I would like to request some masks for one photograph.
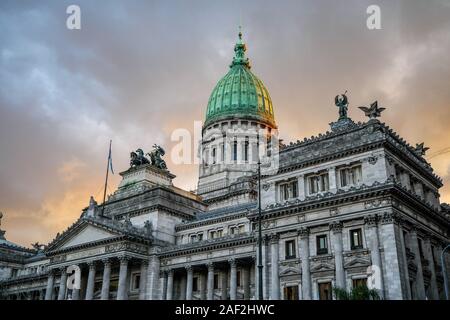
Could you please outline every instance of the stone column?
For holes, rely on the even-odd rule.
[[[226,300],[228,297],[227,286],[228,278],[228,274],[227,270],[222,270],[221,275],[221,298],[222,300]]]
[[[336,279],[336,286],[339,288],[346,289],[345,273],[344,269],[343,260],[343,254],[342,231],[343,226],[341,222],[332,222],[330,225],[330,230],[332,231],[333,239],[332,243],[334,248],[335,265]]]
[[[52,295],[53,291],[54,279],[54,271],[50,269],[48,273],[47,285],[46,290],[45,296],[45,300],[51,300]]]
[[[144,259],[142,259],[141,262],[140,274],[139,293],[139,300],[145,300],[146,298],[147,281],[148,261]]]
[[[235,259],[231,259],[229,260],[230,268],[230,300],[236,300],[237,298],[237,272],[236,263]]]
[[[309,228],[300,228],[299,233],[300,241],[299,252],[301,260],[302,276],[302,295],[304,300],[311,300],[311,284],[310,265],[309,256],[310,258],[309,245]]]
[[[92,300],[93,298],[94,292],[95,276],[96,270],[96,266],[94,261],[90,261],[88,265],[89,265],[89,269],[88,280],[86,290],[86,294],[85,299],[88,300]]]
[[[200,300],[204,300],[203,301],[207,299],[207,275],[203,272],[201,272],[199,276],[199,284],[200,296]]]
[[[305,180],[304,175],[300,175],[299,177],[298,175],[298,197],[300,200],[304,200],[306,196],[305,185]]]
[[[186,284],[187,277],[185,275],[181,275],[180,284],[180,293],[179,300],[186,300],[186,296],[187,282]]]
[[[430,282],[431,299],[435,300],[439,300],[439,295],[437,286],[436,275],[435,263],[433,257],[430,238],[426,237],[424,240],[424,247],[425,245],[424,252],[425,256],[429,263],[429,268],[431,273]]]
[[[207,282],[207,300],[213,300],[214,298],[214,266],[212,262],[211,262],[206,266],[208,267]]]
[[[400,224],[398,227],[399,231],[400,251],[398,260],[401,261],[400,266],[400,267],[403,271],[403,277],[402,277],[404,285],[404,291],[403,295],[405,299],[410,300],[412,299],[411,294],[411,290],[409,278],[408,260],[406,254],[406,244],[407,240],[404,235],[403,229]],[[386,290],[387,285],[386,283],[385,288]]]
[[[102,281],[101,300],[108,300],[109,298],[110,280],[111,268],[111,264],[109,259],[103,259],[102,261],[104,266],[103,277]]]
[[[61,276],[59,287],[58,298],[58,300],[65,300],[65,293],[66,289],[67,277],[66,269],[67,268],[64,267],[60,268]]]
[[[249,266],[245,265],[242,269],[242,276],[243,288],[244,300],[250,300],[250,273]]]
[[[366,238],[369,244],[372,265],[374,269],[371,271],[374,272],[372,280],[372,288],[376,287],[381,298],[384,298],[384,290],[382,270],[383,270],[382,265],[381,254],[379,248],[378,221],[378,215],[369,215],[364,217]]]
[[[146,293],[145,295],[147,299],[152,300],[157,300],[160,295],[159,277],[160,275],[160,260],[158,255],[159,251],[159,248],[153,248],[154,252],[150,255],[148,263],[146,284]]]
[[[337,184],[336,175],[336,171],[335,167],[333,167],[328,169],[329,184],[329,188],[330,192],[334,193],[336,192],[338,187]]]
[[[385,294],[385,299],[392,300],[401,300],[406,299],[403,291],[405,290],[402,284],[402,276],[403,272],[402,267],[401,254],[399,251],[400,244],[397,239],[401,238],[399,234],[403,234],[399,230],[400,217],[396,214],[391,212],[385,212],[381,218],[381,224],[379,225],[380,237],[380,242],[382,243],[384,254],[384,258],[383,262],[386,273],[384,274],[385,278],[384,284]]]
[[[123,256],[119,258],[120,260],[120,264],[119,279],[117,295],[117,300],[126,300],[127,298],[127,283],[128,267],[128,263],[130,258],[126,256]]]
[[[173,287],[174,271],[171,269],[169,269],[167,273],[167,291],[166,300],[172,300],[173,298]]]
[[[161,295],[159,299],[160,300],[165,300],[167,296],[167,271],[161,271],[161,280],[160,278],[162,289]]]
[[[274,300],[278,300],[280,297],[280,292],[279,269],[279,237],[277,234],[273,234],[270,239],[271,245],[271,264],[272,270],[271,277],[272,275],[271,292],[271,299]]]
[[[416,285],[417,299],[419,300],[423,300],[426,298],[424,282],[423,275],[423,270],[420,253],[418,240],[417,235],[417,229],[413,227],[410,233],[410,241],[411,249],[413,252],[415,257],[414,258],[417,269],[416,278]]]
[[[189,266],[185,266],[187,276],[186,293],[186,300],[192,300],[193,286],[193,269],[191,265],[187,265]]]

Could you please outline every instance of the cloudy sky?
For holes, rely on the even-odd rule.
[[[209,95],[216,83],[226,72],[232,57],[240,20],[254,73],[262,79],[270,91],[281,136],[287,142],[327,131],[328,123],[338,118],[333,96],[348,89],[351,117],[357,121],[365,119],[357,107],[378,100],[380,105],[387,108],[381,118],[412,144],[423,141],[431,148],[428,152],[429,160],[446,185],[441,191],[441,200],[450,202],[450,153],[433,156],[437,152],[450,146],[450,0],[412,1],[350,0],[242,1],[195,0],[169,1],[12,1],[2,0],[0,5],[0,211],[4,212],[2,226],[8,239],[27,246],[33,241],[47,242],[77,219],[92,194],[100,203],[109,139],[113,139],[113,160],[116,173],[107,192],[112,193],[120,180],[119,172],[128,168],[129,152],[139,147],[149,150],[154,143],[164,145],[170,154],[172,131],[178,128],[193,130],[194,121],[203,119]],[[176,175],[175,184],[186,189],[195,189],[198,174],[196,165],[174,165],[169,162],[169,169]],[[368,30],[366,9],[372,3],[381,7],[382,30]],[[81,7],[81,30],[68,30],[66,9],[72,3]]]

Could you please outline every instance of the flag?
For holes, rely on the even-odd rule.
[[[112,141],[111,139],[110,144],[109,152],[108,161],[109,167],[112,173],[113,174],[114,174],[112,162],[112,156],[111,147]]]

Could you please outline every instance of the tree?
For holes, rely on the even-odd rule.
[[[346,289],[335,287],[333,290],[337,300],[380,300],[380,297],[376,289],[370,289],[365,285],[360,285],[353,288],[348,291]]]

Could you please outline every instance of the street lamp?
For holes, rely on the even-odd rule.
[[[263,301],[263,276],[262,253],[262,228],[261,223],[262,223],[261,200],[261,164],[259,150],[259,130],[257,130],[257,139],[258,169],[258,299]]]
[[[446,300],[449,300],[449,294],[448,281],[446,268],[444,256],[445,256],[445,251],[450,248],[450,244],[449,244],[442,250],[441,257],[441,261],[442,271],[443,275],[444,283],[445,294]]]

